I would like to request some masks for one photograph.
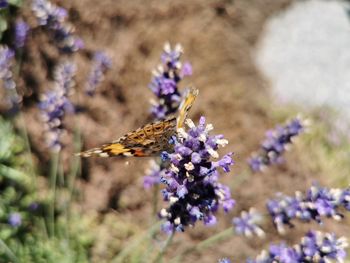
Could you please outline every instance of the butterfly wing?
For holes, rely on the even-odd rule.
[[[167,150],[172,146],[169,143],[170,137],[176,134],[176,118],[171,118],[166,120],[148,124],[134,131],[129,133],[118,139],[110,143],[102,145],[101,147],[91,149],[77,154],[78,156],[85,157],[93,157],[91,156],[100,157],[127,156],[146,157],[158,154],[162,151]]]
[[[196,89],[192,87],[192,88],[189,89],[185,95],[185,97],[179,107],[178,115],[176,123],[176,129],[183,128],[183,125],[188,113],[192,106],[199,92],[198,89]]]
[[[179,108],[179,112],[177,117],[172,117],[163,121],[148,124],[134,131],[129,133],[114,141],[97,148],[93,148],[77,154],[77,156],[86,157],[102,157],[125,156],[129,156],[144,157],[159,154],[160,152],[170,150],[173,146],[168,142],[172,136],[177,134],[177,130],[182,127],[189,111],[193,104],[198,94],[198,90],[194,88],[190,88],[187,92]]]

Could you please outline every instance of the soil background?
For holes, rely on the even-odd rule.
[[[257,174],[236,185],[247,166],[246,161],[251,152],[257,149],[267,129],[274,127],[275,123],[269,111],[273,106],[268,84],[256,69],[252,58],[257,42],[263,31],[264,24],[269,17],[288,7],[292,0],[233,0],[221,1],[195,0],[191,1],[89,0],[65,0],[53,2],[69,10],[69,20],[76,28],[76,33],[85,41],[85,49],[73,55],[78,65],[75,92],[71,98],[80,110],[77,114],[66,118],[67,133],[64,138],[66,146],[63,152],[63,157],[67,171],[74,151],[73,134],[76,127],[80,127],[84,150],[112,140],[150,121],[149,100],[154,97],[148,87],[151,77],[151,70],[159,64],[163,45],[167,40],[172,44],[181,43],[185,51],[182,61],[191,61],[194,75],[181,82],[181,89],[189,85],[197,86],[200,93],[189,115],[196,123],[202,114],[214,127],[214,133],[224,134],[230,143],[222,152],[234,151],[236,164],[230,174],[222,176],[222,182],[233,186],[232,194],[238,205],[229,215],[220,212],[218,225],[208,228],[199,223],[192,229],[176,234],[173,245],[166,255],[167,259],[173,257],[180,251],[230,226],[232,217],[242,210],[253,206],[264,209],[264,199],[272,197],[276,191],[291,194],[296,190],[306,190],[315,180],[323,182],[321,173],[308,165],[297,147],[286,155],[286,162],[277,167],[273,167],[263,174]],[[143,190],[142,179],[150,158],[119,158],[82,160],[82,172],[76,185],[80,197],[79,210],[86,215],[96,214],[100,223],[95,230],[98,241],[92,251],[92,261],[97,262],[109,262],[115,244],[127,247],[133,235],[120,236],[118,225],[143,230],[150,226],[154,220],[152,213],[152,190]],[[24,113],[35,155],[43,177],[47,171],[49,156],[42,137],[43,130],[37,107],[40,94],[49,89],[52,83],[52,68],[58,62],[69,58],[58,53],[43,30],[38,27],[33,30],[23,55],[21,88],[24,95]],[[240,238],[236,236],[204,251],[187,256],[184,262],[215,262],[226,255],[236,262],[244,262],[247,257],[255,257],[259,251],[267,246],[267,241],[278,241],[284,238],[290,244],[297,243],[309,226],[304,225],[291,230],[283,237],[278,235],[271,224],[267,223],[267,236],[265,240]],[[92,53],[101,49],[111,56],[114,64],[94,97],[84,96],[84,87],[91,64]],[[37,25],[28,5],[23,14],[33,27]],[[163,237],[153,244],[160,247]]]

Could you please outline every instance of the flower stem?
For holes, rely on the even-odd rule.
[[[52,193],[52,198],[49,215],[49,231],[51,236],[55,236],[55,210],[56,190],[56,185],[58,169],[59,159],[59,153],[52,153],[51,163],[50,176],[50,186]]]
[[[232,236],[234,233],[232,227],[230,227],[206,239],[195,245],[185,249],[178,255],[171,260],[170,259],[170,263],[182,262],[183,257],[195,251],[200,251],[223,240],[225,240]]]
[[[117,263],[126,262],[124,261],[123,261],[128,255],[134,251],[140,246],[141,246],[142,242],[153,237],[155,233],[159,231],[162,223],[162,221],[158,221],[158,222],[150,227],[146,232],[141,235],[138,235],[134,240],[127,244],[129,245],[121,251],[111,262],[113,263]]]
[[[161,263],[164,255],[167,249],[172,243],[172,242],[175,232],[173,231],[168,237],[165,243],[165,244],[161,250],[158,254],[156,258],[153,262],[156,263]]]
[[[153,186],[153,198],[152,202],[153,206],[152,213],[152,218],[153,216],[156,220],[157,219],[158,209],[158,198],[159,188],[159,184],[157,184]]]

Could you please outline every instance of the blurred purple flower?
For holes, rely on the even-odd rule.
[[[262,229],[259,225],[261,223],[262,219],[262,215],[255,210],[255,209],[251,208],[248,212],[244,211],[242,212],[240,217],[236,217],[233,219],[233,223],[235,228],[235,232],[240,235],[243,235],[247,237],[253,237],[251,236],[256,235],[259,237],[264,237],[265,235],[264,231]]]
[[[297,117],[286,123],[284,126],[278,126],[273,130],[267,131],[265,140],[262,142],[260,152],[258,153],[254,153],[252,157],[248,161],[251,168],[253,172],[260,172],[266,167],[272,164],[280,163],[283,159],[282,155],[290,144],[292,143],[294,138],[304,132],[307,125],[307,122],[299,117]]]
[[[29,204],[28,209],[33,212],[38,210],[39,206],[40,205],[36,202],[33,202]]]
[[[341,220],[344,216],[338,212],[339,208],[343,207],[348,210],[349,200],[349,188],[344,190],[340,189],[330,189],[317,186],[312,186],[305,195],[297,191],[294,197],[278,194],[276,198],[267,202],[267,208],[278,231],[281,233],[285,232],[284,225],[293,226],[291,222],[294,219],[298,219],[304,222],[317,221],[315,222],[322,223],[322,217],[332,218],[336,220]]]
[[[75,30],[73,26],[65,21],[67,17],[67,11],[63,8],[57,6],[46,0],[33,0],[32,5],[32,9],[34,13],[38,20],[38,23],[42,26],[44,26],[52,32],[55,42],[60,49],[64,52],[71,53],[83,48],[84,45],[82,40],[74,35]]]
[[[144,179],[143,185],[145,189],[149,189],[153,186],[159,184],[161,179],[164,175],[161,174],[163,174],[165,170],[162,168],[160,164],[156,163],[156,161],[155,160],[151,160],[149,163],[149,166],[147,170],[146,169],[146,174],[143,179]]]
[[[227,258],[221,258],[223,259],[219,259],[218,263],[231,263],[231,261]]]
[[[0,9],[8,7],[8,1],[6,0],[0,0]]]
[[[22,48],[25,44],[25,43],[29,30],[30,29],[28,24],[22,20],[18,20],[15,25],[15,46],[17,49]]]
[[[227,166],[233,164],[230,153],[224,157],[225,161],[212,162],[211,158],[218,159],[217,148],[224,146],[228,143],[221,135],[210,136],[209,131],[213,129],[211,124],[205,124],[205,118],[201,117],[198,127],[191,120],[187,119],[186,123],[189,128],[188,133],[183,129],[178,130],[179,138],[175,141],[174,148],[174,152],[169,154],[170,167],[162,175],[161,182],[166,185],[166,189],[162,190],[164,200],[170,203],[169,207],[160,211],[160,217],[167,220],[164,227],[168,232],[177,231],[184,231],[185,227],[194,225],[196,221],[201,220],[207,225],[212,225],[216,223],[216,218],[214,214],[220,206],[227,212],[232,209],[235,203],[231,197],[230,188],[218,182],[218,167],[220,167],[226,172],[228,171]]]
[[[12,227],[17,227],[21,225],[22,223],[22,218],[20,214],[15,212],[16,213],[12,213],[9,215],[8,222]]]
[[[92,97],[95,93],[97,86],[103,81],[105,73],[107,72],[107,70],[111,68],[112,64],[111,58],[106,54],[104,52],[98,51],[100,52],[96,52],[93,59],[93,63],[91,71],[86,84],[86,93]]]
[[[181,77],[190,76],[193,74],[192,66],[189,62],[185,62],[183,66],[182,67],[181,73]]]
[[[254,260],[248,260],[247,263],[262,263],[281,262],[286,263],[309,262],[316,262],[323,263],[330,262],[333,260],[337,262],[343,262],[346,256],[345,248],[349,245],[344,237],[337,239],[335,235],[333,234],[310,231],[304,236],[299,244],[290,247],[285,244],[274,245],[270,245],[269,251],[264,251]]]
[[[164,46],[164,51],[161,57],[162,65],[159,65],[153,72],[153,77],[151,82],[149,86],[152,91],[157,98],[157,100],[152,102],[152,106],[151,111],[154,117],[158,120],[162,120],[166,118],[177,111],[181,101],[181,95],[178,89],[178,84],[184,77],[192,74],[192,68],[190,63],[186,63],[182,66],[180,59],[183,52],[183,48],[178,43],[173,50],[168,42]]]
[[[57,66],[55,72],[55,82],[54,89],[50,91],[43,95],[39,107],[42,113],[42,118],[46,125],[45,129],[46,131],[46,141],[48,146],[51,150],[56,152],[60,150],[62,146],[61,143],[61,136],[63,131],[62,122],[65,112],[73,112],[74,108],[70,101],[69,102],[68,96],[74,83],[73,78],[75,74],[76,70],[76,66],[68,61]]]
[[[0,46],[0,78],[3,84],[4,89],[5,87],[5,92],[7,96],[6,98],[6,102],[9,106],[10,107],[16,106],[21,100],[21,99],[17,93],[16,89],[16,85],[13,79],[13,74],[11,70],[13,64],[15,52],[6,46]]]

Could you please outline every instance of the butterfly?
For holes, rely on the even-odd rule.
[[[116,140],[97,148],[93,148],[77,154],[77,156],[86,157],[102,157],[125,156],[145,157],[159,154],[163,151],[167,151],[172,149],[172,144],[169,142],[172,137],[177,135],[177,131],[182,128],[187,115],[193,104],[199,92],[196,88],[190,88],[187,92],[179,107],[178,114],[177,116],[170,117],[162,121],[147,124],[134,131],[130,132]]]

